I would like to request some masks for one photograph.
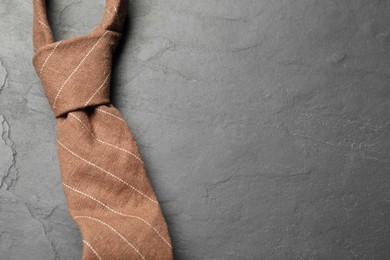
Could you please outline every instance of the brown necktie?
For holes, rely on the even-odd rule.
[[[121,32],[127,9],[127,0],[107,0],[103,22],[88,34],[61,41],[54,41],[47,18],[45,0],[34,0],[33,40],[35,49],[33,64],[41,80],[50,104],[58,123],[57,129],[58,149],[63,185],[71,216],[80,228],[84,245],[82,259],[172,259],[172,249],[167,227],[158,202],[148,179],[135,141],[125,121],[117,110],[110,104],[109,91],[112,57],[116,46],[121,36]]]

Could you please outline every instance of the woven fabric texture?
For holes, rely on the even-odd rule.
[[[58,153],[63,184],[70,214],[80,229],[83,241],[83,252],[82,259],[172,259],[172,247],[166,224],[159,205],[144,168],[144,164],[131,131],[117,109],[110,104],[110,83],[112,56],[121,37],[121,33],[127,10],[127,0],[107,0],[103,22],[85,35],[55,42],[47,17],[45,0],[34,0],[33,40],[35,53],[32,61],[37,73],[40,78],[50,105],[57,120]]]

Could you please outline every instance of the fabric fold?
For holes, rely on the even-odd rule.
[[[34,67],[41,81],[50,105],[57,120],[58,153],[64,190],[70,214],[80,229],[84,245],[82,259],[172,259],[172,247],[166,223],[159,204],[149,180],[134,137],[120,113],[109,101],[112,58],[121,36],[121,32],[127,11],[127,0],[107,0],[103,22],[90,32],[84,35],[56,42],[48,22],[44,0],[34,0],[33,42],[36,51],[33,60]]]

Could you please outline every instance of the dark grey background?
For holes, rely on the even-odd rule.
[[[390,0],[135,0],[130,2],[129,19],[116,62],[112,85],[113,102],[123,114],[137,139],[149,173],[169,225],[177,259],[390,259],[390,135]],[[31,63],[33,52],[31,39],[32,1],[20,0],[0,0],[0,9],[0,259],[80,259],[82,245],[77,228],[68,215],[62,188],[56,152],[55,120]],[[50,20],[58,40],[90,31],[103,17],[104,0],[60,0],[50,3]]]

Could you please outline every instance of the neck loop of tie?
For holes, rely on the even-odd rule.
[[[60,41],[54,41],[52,31],[48,22],[46,11],[45,0],[34,0],[33,40],[36,51],[33,59],[33,63],[36,71],[41,80],[50,104],[56,117],[90,106],[96,106],[109,103],[109,85],[110,81],[112,57],[121,36],[121,32],[127,9],[127,1],[123,0],[106,0],[105,14],[102,23],[96,27],[90,32],[84,35]]]

